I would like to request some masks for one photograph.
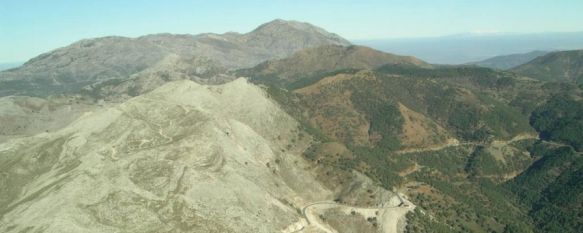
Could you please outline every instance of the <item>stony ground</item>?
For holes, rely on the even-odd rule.
[[[120,105],[87,113],[67,127],[59,131],[39,134],[33,137],[11,140],[0,145],[0,232],[20,232],[30,230],[41,232],[278,232],[302,217],[297,209],[310,201],[330,199],[331,192],[322,187],[304,168],[306,163],[299,155],[308,145],[310,138],[306,136],[300,138],[297,123],[267,98],[262,90],[242,79],[220,86],[204,86],[188,81],[173,82],[145,95],[130,100]]]

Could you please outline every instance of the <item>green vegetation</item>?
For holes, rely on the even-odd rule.
[[[353,74],[357,73],[360,69],[347,68],[329,71],[324,70],[311,73],[307,74],[296,75],[289,77],[282,77],[282,75],[275,73],[266,73],[268,74],[254,73],[261,70],[263,66],[267,65],[264,63],[255,68],[249,69],[239,70],[235,73],[240,76],[248,76],[252,82],[265,85],[270,86],[285,88],[289,90],[293,90],[298,89],[309,86],[316,83],[324,78],[337,75],[338,74]]]
[[[327,71],[323,71],[317,72],[315,73],[299,79],[290,83],[285,84],[285,87],[290,90],[298,89],[309,86],[316,83],[324,78],[334,76],[338,74],[354,74],[360,70],[356,69],[353,69],[350,68],[346,69],[342,69],[329,72]]]
[[[511,197],[511,193],[489,179],[471,175],[483,165],[474,157],[489,156],[483,147],[453,148],[440,151],[405,155],[410,159],[424,167],[406,178],[428,185],[435,190],[428,192],[416,192],[411,195],[414,203],[435,217],[434,221],[445,223],[451,227],[450,232],[503,232],[505,228],[511,228],[517,225],[526,232],[532,232],[529,226],[530,220],[527,215]]]
[[[259,68],[241,71],[252,77],[252,81],[272,86],[281,87],[290,90],[302,88],[315,83],[326,77],[334,76],[340,73],[356,77],[350,80],[332,84],[323,95],[337,95],[343,92],[352,92],[351,101],[361,111],[366,107],[370,113],[370,107],[362,106],[367,104],[380,105],[371,101],[372,97],[386,105],[394,105],[399,102],[411,109],[427,116],[446,128],[461,140],[482,142],[494,138],[508,138],[519,133],[532,131],[527,117],[537,104],[520,98],[512,92],[515,87],[523,88],[512,74],[479,67],[455,67],[423,68],[412,65],[385,65],[371,73],[360,73],[355,69],[347,69],[328,71],[322,71],[312,74],[296,77],[281,77],[277,74],[262,75],[262,73],[252,74],[263,69]],[[315,96],[312,98],[322,98],[325,96]],[[332,114],[347,114],[340,112],[336,112]],[[508,103],[516,99],[513,105]],[[319,107],[310,105],[309,108]],[[369,121],[372,116],[368,115]],[[503,94],[509,96],[499,96]]]
[[[529,210],[529,215],[533,220],[539,232],[583,232],[583,182],[581,182],[583,175],[583,157],[579,154],[575,153],[570,147],[564,146],[565,147],[552,148],[544,143],[540,143],[534,145],[530,150],[532,154],[540,159],[532,165],[529,169],[513,180],[505,185],[507,189],[512,191],[523,205],[527,206]]]
[[[391,101],[385,101],[380,97],[372,95],[363,91],[356,91],[351,96],[351,100],[358,110],[362,111],[366,115],[368,123],[370,121],[369,135],[373,135],[376,134],[381,136],[381,139],[374,145],[378,148],[390,151],[400,148],[398,136],[402,130],[403,120],[399,110]]]
[[[558,95],[553,97],[546,103],[535,110],[532,114],[530,119],[533,126],[540,134],[541,138],[560,142],[567,143],[580,151],[583,150],[583,100],[575,100],[571,97],[564,95]]]
[[[459,84],[471,84],[474,86],[482,88],[491,88],[498,89],[511,88],[518,84],[513,74],[505,72],[497,71],[487,68],[471,66],[451,67],[440,67],[432,69],[412,66],[398,65],[386,65],[376,69],[377,72],[386,74],[403,76],[420,79],[432,79],[442,81],[453,81]]]
[[[408,65],[386,65],[377,69],[378,72],[382,73],[421,78],[448,78],[466,77],[474,80],[478,80],[482,83],[486,84],[495,85],[496,83],[499,72],[493,70],[488,68],[475,67],[471,66],[457,67],[442,67],[434,69],[424,68]]]
[[[311,124],[307,123],[307,119],[301,115],[301,110],[299,105],[298,107],[298,100],[294,93],[288,91],[284,89],[273,86],[269,86],[265,89],[270,98],[276,100],[285,111],[292,116],[298,120],[301,124],[302,129],[311,135],[317,140],[321,142],[327,142],[331,140],[320,130],[316,127],[312,126]]]
[[[507,140],[519,134],[537,131],[546,139],[569,144],[576,148],[580,147],[581,118],[583,114],[580,100],[556,93],[578,94],[579,87],[566,84],[543,84],[521,80],[508,73],[473,67],[445,67],[430,69],[404,65],[388,65],[372,72],[347,72],[352,78],[320,87],[315,94],[294,94],[285,90],[285,98],[274,98],[285,105],[294,106],[297,118],[310,129],[332,141],[339,139],[332,132],[311,120],[310,110],[315,109],[325,112],[324,117],[348,116],[353,113],[345,101],[333,101],[350,93],[349,103],[367,122],[369,143],[359,144],[351,140],[337,140],[348,147],[351,156],[334,156],[324,150],[310,149],[305,156],[326,166],[346,172],[356,170],[366,174],[385,188],[406,187],[411,190],[410,197],[426,214],[418,212],[410,214],[408,232],[559,232],[557,226],[566,225],[569,229],[563,232],[579,232],[582,214],[566,207],[569,202],[581,209],[581,171],[578,156],[567,148],[552,151],[546,143],[533,145],[534,140],[525,140],[498,147],[489,144],[494,140]],[[468,144],[434,151],[400,154],[393,153],[399,149],[404,120],[397,105],[402,104],[408,108],[425,116],[441,126],[451,135]],[[290,89],[308,86],[325,77],[313,77],[296,80],[297,86],[283,85]],[[335,128],[348,132],[361,125],[355,124]],[[568,165],[554,167],[555,163]],[[329,73],[335,75],[342,71]]]
[[[415,211],[407,213],[407,225],[405,231],[407,233],[449,233],[454,231],[447,225],[433,220],[426,214],[420,211],[419,209],[415,209]]]
[[[372,148],[360,146],[351,148],[355,156],[356,164],[363,163],[367,165],[367,169],[356,169],[365,174],[380,184],[385,188],[390,190],[394,187],[397,187],[403,184],[404,179],[398,175],[396,170],[391,166],[396,164],[387,158],[388,150],[381,148]]]
[[[512,89],[518,82],[512,75],[485,68],[471,67],[447,67],[432,69],[391,65],[382,67],[378,71],[389,76],[382,79],[385,92],[390,94],[393,98],[397,98],[408,106],[421,112],[425,109],[427,115],[441,123],[453,132],[459,138],[469,141],[485,141],[491,138],[507,138],[520,133],[532,131],[525,113],[521,109],[509,104],[495,93],[500,92],[504,93],[506,89]],[[403,77],[396,77],[392,75],[398,75]]]
[[[518,151],[512,151],[512,153],[505,154],[501,154],[499,159],[495,158],[487,148],[483,146],[477,146],[475,150],[470,155],[464,171],[469,174],[469,178],[474,179],[482,177],[491,177],[495,180],[503,180],[503,175],[510,175],[517,171],[521,171],[527,168],[532,162],[532,158],[522,153],[527,149],[522,148],[518,145],[514,145]],[[502,153],[500,150],[495,153]]]
[[[509,138],[515,135],[526,132],[531,132],[533,131],[527,119],[519,110],[493,98],[483,94],[476,94],[484,106],[488,106],[489,108],[481,117],[484,122],[492,132],[495,137],[505,138]]]
[[[565,51],[553,52],[537,58],[530,62],[512,69],[513,71],[535,79],[546,81],[557,81],[579,83],[583,83],[583,50],[573,50],[571,51]]]

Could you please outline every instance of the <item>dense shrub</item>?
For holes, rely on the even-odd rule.
[[[575,100],[568,96],[562,95],[558,95],[553,97],[543,105],[536,109],[532,114],[530,120],[532,125],[540,134],[541,138],[548,140],[552,140],[569,144],[574,147],[579,151],[583,150],[583,100]]]

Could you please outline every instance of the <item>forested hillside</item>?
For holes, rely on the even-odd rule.
[[[580,137],[575,137],[580,119],[580,87],[570,84],[545,83],[522,77],[513,73],[475,67],[425,67],[408,64],[387,64],[374,69],[340,68],[321,71],[318,75],[296,75],[293,84],[285,83],[287,76],[280,76],[274,70],[270,76],[249,74],[253,81],[267,86],[273,97],[315,134],[321,135],[321,143],[313,145],[306,153],[306,157],[324,166],[339,168],[346,171],[356,170],[365,173],[384,187],[405,191],[422,210],[410,214],[407,232],[562,232],[552,226],[559,224],[569,224],[567,231],[574,232],[581,223],[577,213],[560,206],[567,194],[577,203],[577,188],[562,191],[582,172],[577,162],[579,155],[572,151],[564,152],[563,143],[577,147]],[[547,174],[552,169],[556,176],[561,178],[549,183],[536,174]],[[553,208],[559,208],[559,217],[551,221],[543,221]],[[554,169],[543,164],[567,161],[571,165]],[[331,177],[343,175],[330,169],[326,176]],[[337,149],[337,142],[347,146],[340,154]],[[294,62],[279,65],[293,70]],[[261,71],[263,67],[256,67],[255,71]],[[561,149],[552,149],[558,145]]]

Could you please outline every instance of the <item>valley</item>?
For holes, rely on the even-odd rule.
[[[503,68],[494,69],[470,65],[434,65],[414,57],[383,52],[353,43],[337,35],[307,23],[275,19],[246,33],[154,34],[132,38],[114,36],[82,40],[35,57],[19,67],[0,72],[0,233],[147,232],[181,233],[194,232],[303,232],[352,233],[451,232],[504,233],[583,232],[583,186],[581,180],[583,172],[583,86],[580,81],[581,51],[561,51],[530,55],[531,60],[511,68],[506,57],[501,58]]]

